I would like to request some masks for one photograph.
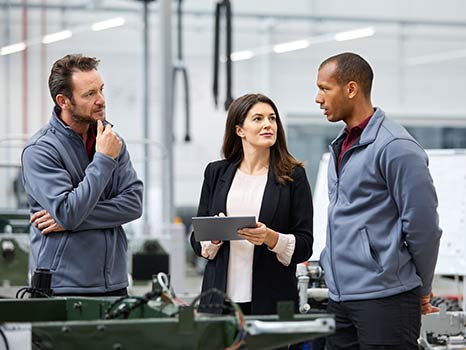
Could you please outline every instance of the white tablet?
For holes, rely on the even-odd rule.
[[[244,239],[237,234],[237,230],[245,227],[254,228],[256,227],[256,220],[255,216],[211,216],[209,217],[192,217],[192,222],[194,229],[194,236],[196,241],[205,241],[218,240],[222,241],[237,240],[242,240]]]

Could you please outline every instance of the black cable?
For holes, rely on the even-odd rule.
[[[231,349],[235,350],[240,348],[243,344],[248,334],[244,328],[244,317],[240,307],[235,303],[222,291],[216,288],[212,288],[200,294],[191,302],[190,306],[194,307],[195,305],[201,298],[211,294],[215,294],[219,295],[224,299],[222,300],[230,305],[228,306],[223,303],[222,305],[214,304],[201,304],[204,306],[216,308],[222,308],[229,311],[233,311],[233,315],[235,318],[238,327],[236,335],[232,343],[225,349],[227,350]]]
[[[39,289],[28,287],[22,287],[24,288],[20,288],[16,293],[15,298],[18,299],[23,299],[27,292],[28,293],[32,295],[39,296],[46,298],[48,298],[52,297],[48,294]],[[20,294],[21,292],[21,296]]]
[[[220,33],[221,29],[220,26],[221,18],[224,14],[225,20],[225,27],[226,51],[225,55],[226,69],[226,97],[224,103],[225,110],[227,110],[233,101],[232,92],[232,62],[231,58],[232,48],[232,17],[231,4],[230,0],[221,0],[216,3],[215,14],[214,39],[214,62],[213,85],[213,93],[215,106],[218,107],[219,73],[219,62],[222,58],[220,54]]]
[[[227,110],[233,101],[232,92],[232,63],[231,59],[232,47],[232,18],[231,5],[230,0],[224,0],[225,13],[226,21],[226,98],[224,104],[225,110]]]
[[[189,142],[191,141],[190,132],[190,100],[189,85],[188,74],[186,68],[182,69],[182,74],[184,82],[185,105],[185,126],[186,124],[185,139],[184,137],[185,142]]]
[[[186,130],[184,139],[186,143],[187,142],[191,141],[190,132],[190,96],[188,75],[186,67],[184,62],[183,55],[182,35],[183,31],[182,24],[182,0],[178,0],[177,15],[177,62],[173,70],[172,79],[173,83],[172,90],[172,106],[173,112],[175,106],[174,101],[174,97],[176,89],[176,76],[179,71],[182,75],[182,80],[184,88],[184,98],[185,116],[185,120]]]
[[[114,319],[123,316],[124,319],[128,318],[131,312],[136,309],[148,303],[153,298],[161,296],[163,294],[159,291],[155,291],[153,292],[149,292],[145,294],[141,297],[137,296],[125,296],[118,299],[112,303],[106,311],[105,319]],[[125,300],[137,300],[130,305],[121,303]],[[112,311],[112,309],[117,305],[123,305],[122,307],[118,307],[116,310]]]
[[[20,292],[26,289],[28,289],[28,287],[22,287],[24,288],[20,288],[16,293],[15,298],[17,299],[20,297],[18,297]]]
[[[214,56],[213,61],[214,65],[213,80],[213,91],[214,103],[217,108],[218,105],[218,90],[219,68],[219,52],[220,30],[220,26],[221,6],[222,6],[220,2],[217,2],[215,7],[214,42]]]
[[[8,350],[9,350],[9,344],[6,336],[2,328],[0,326],[0,334],[3,340],[5,345],[5,349]]]
[[[190,304],[191,305],[189,306],[194,308],[197,302],[202,298],[211,294],[216,294],[222,297],[223,303],[221,304],[212,303],[210,304],[199,304],[205,307],[219,309],[221,309],[235,313],[237,310],[236,306],[238,305],[232,301],[227,295],[227,294],[220,290],[216,288],[212,288],[199,294],[198,296],[194,298]]]

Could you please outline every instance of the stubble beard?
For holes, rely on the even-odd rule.
[[[75,112],[73,109],[71,112],[71,117],[73,121],[77,124],[82,124],[80,125],[87,124],[95,124],[97,123],[97,119],[92,118],[92,116],[90,115],[84,115],[76,113]],[[102,120],[105,120],[105,115],[104,115]]]

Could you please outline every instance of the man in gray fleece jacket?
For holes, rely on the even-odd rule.
[[[49,88],[55,106],[49,123],[32,136],[22,152],[22,177],[31,210],[31,236],[32,268],[49,268],[52,273],[52,289],[56,295],[115,296],[127,294],[127,238],[121,225],[129,222],[141,216],[143,185],[137,176],[122,138],[113,131],[111,124],[106,121],[102,78],[97,70],[98,60],[80,55],[67,55],[54,63],[49,79]]]
[[[437,211],[437,198],[428,167],[428,156],[414,138],[400,125],[386,117],[382,109],[373,107],[370,98],[373,75],[372,69],[361,56],[351,53],[344,53],[326,59],[319,67],[317,85],[319,90],[315,99],[330,122],[343,121],[346,125],[330,146],[330,159],[328,171],[329,206],[326,245],[320,257],[329,291],[328,311],[336,315],[336,333],[327,339],[327,349],[418,349],[417,342],[420,331],[421,313],[437,311],[430,303],[433,274],[437,259],[441,233]]]

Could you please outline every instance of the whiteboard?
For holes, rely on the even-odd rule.
[[[454,150],[426,150],[429,157],[429,167],[437,193],[439,204],[438,209],[440,224],[443,232],[440,244],[439,255],[435,273],[443,275],[466,275],[466,149],[456,149]],[[325,245],[326,233],[328,200],[327,189],[327,167],[329,159],[329,153],[324,153],[320,162],[314,195],[314,253],[310,260],[318,260],[321,252]]]

